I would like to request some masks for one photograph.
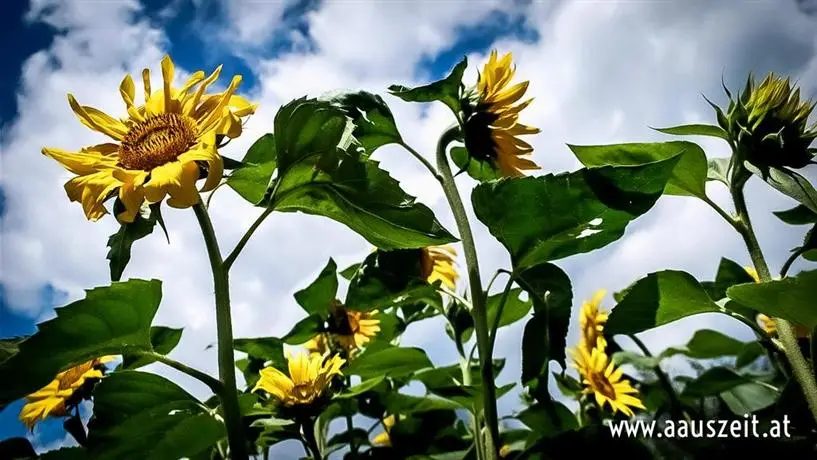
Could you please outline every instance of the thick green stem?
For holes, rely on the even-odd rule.
[[[246,460],[248,456],[243,423],[240,412],[237,392],[233,346],[233,338],[230,305],[228,272],[223,262],[212,223],[204,205],[201,200],[193,207],[203,234],[213,275],[215,296],[218,352],[219,376],[224,390],[220,397],[225,419],[230,449],[230,455],[233,460]]]
[[[800,385],[815,422],[817,422],[817,385],[813,372],[801,351],[792,325],[786,320],[782,318],[775,318],[779,338],[783,345],[783,350],[791,366],[793,374]],[[737,215],[738,230],[743,238],[759,278],[761,282],[772,281],[771,274],[752,226],[745,200],[743,190],[746,180],[741,178],[736,171],[733,177],[731,192]]]
[[[476,337],[479,349],[480,371],[482,383],[483,407],[484,419],[487,426],[486,440],[484,452],[486,459],[493,460],[497,459],[498,421],[496,403],[496,394],[490,348],[490,342],[485,303],[486,298],[483,289],[480,277],[476,247],[466,212],[451,171],[447,156],[447,146],[459,135],[459,126],[453,126],[445,131],[439,139],[436,154],[437,168],[442,178],[442,185],[454,217],[460,236],[463,245],[468,274],[471,297],[473,305],[472,314],[474,318]],[[477,437],[482,439],[478,432]]]
[[[301,426],[304,438],[308,447],[312,454],[313,460],[322,460],[321,452],[314,434],[314,420],[310,418],[305,419],[301,420]]]

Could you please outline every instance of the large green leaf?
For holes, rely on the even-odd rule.
[[[170,353],[178,344],[182,336],[183,328],[173,328],[162,326],[154,326],[150,328],[150,339],[153,350],[158,353],[166,355]],[[147,356],[138,356],[124,355],[121,369],[135,369],[149,364],[155,361],[155,359]]]
[[[393,347],[377,351],[373,353],[366,353],[351,362],[343,373],[350,375],[359,375],[363,380],[382,375],[397,377],[408,375],[415,371],[432,366],[431,362],[425,352],[421,348],[405,347]]]
[[[440,388],[444,388],[462,384],[462,367],[458,364],[447,366],[424,369],[417,372],[413,375],[414,379],[422,382],[429,391]],[[477,364],[472,364],[470,369],[472,382],[477,385],[481,382],[480,373],[480,366]],[[504,367],[505,363],[505,359],[493,359],[494,375],[498,376]]]
[[[632,285],[623,298],[612,311],[606,325],[606,332],[611,335],[616,334],[635,334],[695,314],[720,311],[719,307],[710,298],[697,280],[687,273],[680,271],[667,270],[650,274]]]
[[[337,266],[334,260],[330,258],[327,264],[322,270],[316,279],[307,287],[295,293],[294,297],[299,305],[309,314],[326,314],[331,304],[336,298],[338,287],[337,270]]]
[[[160,204],[158,203],[148,207],[141,212],[136,214],[133,222],[121,224],[119,230],[108,238],[107,246],[110,248],[107,257],[110,267],[110,275],[112,281],[119,281],[131,257],[131,249],[134,242],[147,236],[152,233],[157,222],[161,221]]]
[[[586,167],[594,167],[610,165],[615,166],[630,166],[641,165],[670,158],[681,155],[673,171],[672,176],[666,184],[665,193],[671,195],[688,195],[700,197],[705,197],[705,185],[708,169],[706,156],[702,148],[695,143],[684,141],[672,141],[657,143],[631,143],[607,145],[587,146],[568,145],[576,156]]]
[[[334,97],[330,100],[340,107],[352,120],[355,126],[353,134],[368,152],[371,153],[381,146],[388,144],[403,142],[392,113],[385,101],[378,95],[362,91],[353,93],[345,93]]]
[[[660,196],[680,156],[670,158],[641,166],[607,166],[554,175],[520,178],[480,184],[473,191],[472,200],[476,216],[510,252],[514,266],[517,270],[600,248],[620,238],[629,222],[649,210]]]
[[[735,386],[721,393],[720,396],[729,409],[736,415],[741,416],[761,410],[771,406],[779,399],[780,392],[766,384],[755,382],[751,382]]]
[[[254,364],[261,364],[267,361],[272,361],[273,366],[280,369],[287,369],[287,362],[284,356],[283,346],[284,342],[280,339],[275,337],[258,337],[256,338],[240,338],[234,340],[234,348],[239,351],[247,353],[251,360],[262,361]],[[256,374],[259,369],[252,369]]]
[[[563,404],[554,401],[551,405],[547,405],[539,403],[525,409],[516,416],[519,420],[541,437],[552,437],[569,430],[576,430],[579,426],[576,416]]]
[[[412,102],[429,102],[438,101],[442,102],[451,108],[455,113],[459,113],[461,109],[460,97],[460,93],[462,85],[462,78],[467,65],[467,59],[463,58],[460,62],[456,64],[451,73],[444,79],[422,86],[411,88],[400,85],[390,85],[389,92],[393,95],[405,101]]]
[[[302,344],[309,340],[318,333],[324,331],[324,325],[325,321],[323,316],[319,314],[312,314],[295,324],[291,330],[283,337],[281,339],[285,344],[295,345]]]
[[[813,212],[817,213],[817,192],[808,179],[795,172],[785,168],[770,167],[753,165],[747,161],[744,164],[748,170],[774,188],[798,202]]]
[[[19,351],[0,366],[0,381],[4,382],[0,390],[0,406],[24,396],[44,386],[59,372],[97,357],[151,350],[150,325],[161,301],[161,282],[157,280],[143,280],[134,279],[124,282],[116,282],[109,286],[87,290],[85,298],[55,310],[57,317],[38,325],[38,332],[19,344]]]
[[[242,165],[230,174],[226,181],[227,185],[234,189],[238,194],[253,204],[259,204],[264,198],[277,165],[276,154],[276,145],[274,135],[268,133],[258,138],[248,151],[242,161]]]
[[[510,290],[499,320],[498,327],[503,327],[512,324],[525,317],[532,307],[532,301],[530,297],[522,300],[523,290],[520,288],[515,288]],[[499,293],[489,296],[486,300],[486,311],[488,324],[492,326],[495,322],[503,294]]]
[[[498,179],[503,177],[501,170],[496,166],[495,162],[490,159],[478,158],[469,154],[468,150],[465,147],[457,146],[450,149],[451,159],[460,171],[464,171],[475,180],[482,182]]]
[[[726,290],[733,285],[754,282],[754,280],[744,267],[728,258],[721,258],[719,264],[714,282],[702,282],[701,285],[712,300],[719,300],[726,297]]]
[[[525,327],[522,343],[522,382],[526,383],[535,377],[547,375],[549,360],[556,360],[564,369],[565,361],[566,333],[568,329],[573,298],[571,282],[567,274],[554,264],[547,263],[532,267],[520,273],[517,280],[520,286],[528,292],[532,299],[534,314]]]
[[[789,321],[812,329],[817,326],[817,308],[815,308],[815,299],[817,299],[817,270],[800,272],[797,276],[761,283],[749,283],[732,286],[727,291],[728,297],[755,311],[777,318],[782,318]]]
[[[226,435],[224,425],[209,413],[205,406],[180,387],[161,376],[135,371],[124,371],[112,374],[104,379],[97,385],[94,395],[94,415],[89,425],[88,447],[92,458],[103,460],[142,459],[175,460],[181,457],[193,457],[206,451]]]
[[[724,356],[736,356],[743,352],[748,344],[726,335],[720,332],[708,329],[697,330],[686,346],[682,348],[672,347],[666,350],[662,353],[662,357],[667,357],[677,354],[681,354],[698,359],[709,359]]]
[[[421,275],[421,251],[417,249],[406,249],[389,251],[377,250],[367,256],[363,262],[359,264],[350,281],[345,303],[349,307],[359,310],[384,309],[389,307],[416,304],[426,304],[441,308],[442,304],[439,293]]]

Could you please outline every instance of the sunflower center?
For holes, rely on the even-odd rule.
[[[498,150],[493,136],[494,130],[491,125],[497,120],[498,116],[490,111],[479,110],[468,118],[465,124],[465,142],[469,155],[483,161],[494,160],[498,155]]]
[[[612,400],[616,400],[616,392],[612,384],[607,377],[606,377],[601,373],[595,373],[595,372],[591,374],[589,379],[593,388],[599,393],[603,395]]]
[[[119,164],[126,169],[147,171],[172,161],[185,152],[196,142],[196,125],[193,119],[184,115],[173,113],[161,113],[131,126],[121,144],[119,152]]]

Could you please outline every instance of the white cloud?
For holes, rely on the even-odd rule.
[[[297,2],[290,0],[237,0],[223,2],[222,6],[226,14],[225,22],[227,26],[224,37],[229,41],[244,45],[261,46],[281,30],[284,14],[287,8],[293,6]]]
[[[534,140],[536,161],[548,171],[570,170],[578,165],[564,143],[583,144],[665,139],[647,127],[713,119],[700,92],[723,102],[719,81],[723,72],[732,86],[741,84],[745,72],[775,70],[796,75],[815,75],[815,20],[799,13],[794,4],[768,1],[726,6],[715,3],[611,2],[535,3],[526,7],[530,24],[542,37],[533,44],[502,38],[494,46],[514,52],[520,79],[530,79],[534,103],[523,115],[524,121],[544,129]],[[68,109],[64,93],[73,92],[81,102],[117,114],[124,113],[116,90],[125,70],[136,75],[146,65],[155,72],[167,44],[164,34],[139,18],[136,2],[103,4],[36,2],[28,18],[46,21],[63,31],[50,48],[36,53],[25,64],[19,92],[19,116],[3,139],[2,185],[7,197],[7,212],[2,222],[2,280],[11,304],[39,316],[31,300],[46,282],[69,292],[72,299],[81,297],[83,288],[107,284],[106,238],[117,228],[111,217],[94,224],[86,222],[78,205],[67,201],[61,186],[70,175],[38,152],[43,145],[77,148],[102,139],[81,126]],[[383,94],[388,84],[417,82],[416,63],[453,46],[457,28],[487,20],[500,2],[326,2],[306,17],[316,51],[267,59],[242,50],[259,74],[253,97],[263,105],[247,125],[246,134],[227,148],[225,154],[238,158],[257,136],[271,129],[276,107],[296,97],[340,89],[365,89]],[[343,266],[369,251],[369,244],[341,225],[323,218],[298,214],[275,214],[259,229],[232,270],[235,336],[281,335],[302,315],[291,294],[308,283],[332,256]],[[602,287],[615,291],[652,271],[667,268],[683,269],[705,279],[712,276],[721,255],[749,263],[739,238],[705,205],[691,198],[663,198],[650,214],[634,222],[623,240],[590,255],[581,255],[559,263],[572,276],[576,305]],[[158,233],[136,243],[125,277],[164,278],[164,300],[156,323],[187,328],[174,357],[215,374],[215,350],[204,350],[215,338],[212,285],[203,243],[191,211],[166,210],[171,245]],[[752,211],[769,259],[779,267],[789,247],[797,243],[801,231],[776,223],[767,213],[788,206],[787,200],[756,183],[750,187]],[[412,157],[389,145],[375,155],[406,190],[434,208],[444,225],[455,230],[439,189]],[[435,105],[427,109],[386,96],[407,142],[431,156],[437,135],[450,121],[447,109]],[[222,251],[229,251],[259,213],[226,188],[213,198],[212,213]],[[245,41],[265,40],[285,9],[283,3],[230,2],[238,13],[231,19]],[[455,362],[454,346],[439,345],[444,330],[441,320],[423,322],[408,332],[403,343],[427,347],[435,364]],[[649,346],[657,350],[683,341],[699,327],[733,328],[728,322],[700,316],[644,335]],[[497,354],[509,357],[502,381],[517,381],[522,323],[501,331]],[[509,261],[504,249],[474,220],[484,278]],[[468,78],[472,81],[485,55],[471,55]],[[723,156],[727,153],[714,141],[701,141],[711,156]],[[206,395],[202,386],[183,378],[184,385],[200,396]],[[467,198],[474,183],[463,177],[460,190]],[[725,195],[713,188],[713,197],[723,204]],[[508,413],[516,403],[509,400],[503,408]],[[151,369],[172,374],[156,364]]]

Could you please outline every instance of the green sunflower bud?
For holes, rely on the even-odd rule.
[[[717,110],[719,123],[727,132],[738,148],[738,154],[753,164],[760,166],[801,168],[814,161],[815,149],[808,148],[817,136],[817,124],[809,124],[808,119],[816,104],[810,100],[800,100],[800,89],[792,86],[789,78],[784,79],[771,73],[757,86],[751,75],[739,99],[733,100],[729,92],[730,102],[727,114],[723,116],[722,111]]]

